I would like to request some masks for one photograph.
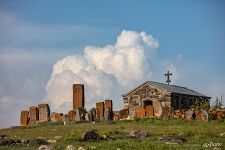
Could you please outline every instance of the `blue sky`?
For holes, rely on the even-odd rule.
[[[211,1],[212,0],[182,1],[178,0],[168,1],[130,1],[126,0],[122,1],[63,1],[30,1],[26,0],[16,1],[11,1],[3,0],[0,3],[0,66],[1,73],[0,77],[0,112],[5,113],[6,109],[1,106],[12,107],[16,107],[16,110],[9,115],[13,116],[21,110],[25,109],[42,101],[46,94],[45,88],[52,72],[52,68],[56,61],[61,59],[69,55],[78,54],[82,55],[85,46],[90,45],[101,47],[108,45],[113,45],[123,29],[139,32],[144,31],[158,40],[159,46],[152,58],[168,65],[174,64],[180,77],[173,81],[176,84],[194,89],[215,99],[215,96],[225,95],[225,62],[224,58],[225,54],[225,2],[221,0]],[[159,82],[164,82],[164,70],[152,69],[153,77],[148,80],[155,80]],[[18,123],[18,118],[17,116],[11,121],[0,122],[0,127],[12,124]],[[0,120],[6,120],[3,116]],[[119,108],[119,102],[116,107]]]

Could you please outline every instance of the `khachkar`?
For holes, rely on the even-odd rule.
[[[38,122],[39,118],[39,110],[36,106],[32,106],[30,107],[29,108],[29,112],[30,118],[29,123],[30,125],[35,124]]]
[[[45,122],[50,121],[50,109],[48,104],[40,104],[38,105],[39,111],[39,122]]]
[[[113,107],[112,100],[105,100],[105,111],[104,118],[105,116],[105,121],[109,121],[113,120]]]
[[[82,84],[73,84],[73,109],[82,108],[84,108],[85,97],[84,96],[84,85]]]
[[[23,110],[21,113],[20,121],[21,125],[22,126],[26,126],[28,124],[29,118],[29,111]]]
[[[104,119],[104,113],[105,109],[104,106],[104,102],[98,102],[96,103],[97,115],[97,119],[101,121],[105,120]]]

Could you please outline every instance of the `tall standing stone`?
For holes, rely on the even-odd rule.
[[[105,100],[105,108],[110,108],[112,112],[113,109],[113,105],[112,100]]]
[[[112,119],[113,121],[112,114],[113,113],[110,108],[105,108],[105,112],[104,117],[105,117],[105,121],[112,121]]]
[[[38,105],[39,111],[39,122],[46,122],[50,120],[50,109],[48,104],[40,104]]]
[[[103,119],[104,121],[104,102],[98,102],[97,104],[96,102],[97,116],[98,120],[102,121]]]
[[[90,117],[90,121],[96,121],[97,115],[96,109],[94,108],[93,108],[89,111]]]
[[[149,105],[145,107],[146,113],[146,117],[150,117],[154,116],[154,107],[150,105]]]
[[[75,109],[80,108],[78,107],[84,108],[85,97],[84,96],[84,85],[82,84],[74,84],[73,87],[73,109]]]
[[[145,117],[145,109],[141,107],[136,107],[135,110],[136,118],[140,119]]]
[[[76,121],[81,121],[81,110],[82,109],[78,108],[74,110],[76,110]]]
[[[29,116],[29,111],[21,111],[21,115],[20,120],[21,126],[26,126],[28,124]]]
[[[106,118],[105,116],[105,120],[110,121],[108,120],[113,120],[113,104],[112,100],[105,100],[105,114]],[[106,116],[106,112],[107,112],[107,116]]]
[[[31,125],[37,123],[37,122],[39,119],[39,111],[38,107],[34,106],[30,106],[32,107],[29,107],[29,113],[30,117],[29,124]]]

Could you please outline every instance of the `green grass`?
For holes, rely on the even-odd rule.
[[[64,126],[59,124],[57,125],[47,125],[47,124],[35,127],[29,128],[17,128],[8,130],[4,129],[0,130],[0,134],[5,134],[11,137],[22,139],[30,139],[38,137],[42,137],[46,139],[54,139],[55,136],[62,136],[64,137],[52,146],[56,149],[65,149],[66,146],[72,144],[77,148],[81,146],[91,149],[91,147],[96,147],[96,149],[102,149],[106,150],[108,149],[115,150],[118,148],[121,150],[126,150],[135,149],[139,150],[152,149],[211,149],[200,146],[203,144],[211,142],[218,143],[222,143],[221,149],[225,149],[225,137],[218,136],[220,133],[225,132],[225,121],[197,121],[175,120],[144,119],[141,120],[129,121],[111,122],[113,123],[100,122],[95,124],[87,123],[83,123],[74,125],[70,125]],[[115,137],[117,140],[110,140],[106,141],[102,140],[95,142],[84,142],[80,141],[80,136],[82,133],[92,129],[96,129],[100,135],[107,135],[111,137]],[[165,135],[178,135],[182,133],[182,137],[188,140],[183,144],[166,144],[162,141],[158,141],[158,137]],[[143,130],[149,132],[150,136],[146,138],[137,139],[129,138],[129,130]],[[12,147],[0,147],[0,149],[38,149],[35,147],[27,147],[19,145]]]

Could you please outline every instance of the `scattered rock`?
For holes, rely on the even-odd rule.
[[[68,145],[65,150],[75,150],[75,147],[72,145]]]
[[[110,137],[106,135],[102,135],[101,138],[101,139],[106,140],[112,139]]]
[[[148,137],[149,133],[148,135],[148,132],[138,130],[134,130],[134,131],[129,132],[130,137],[135,138],[139,138]]]
[[[205,110],[196,110],[195,113],[197,121],[198,120],[207,121],[209,117],[208,112]]]
[[[45,145],[49,145],[49,144],[46,140],[38,138],[37,139],[33,139],[29,141],[29,145],[32,146],[36,146]]]
[[[5,138],[7,138],[7,135],[0,135],[0,139]]]
[[[29,142],[29,140],[23,139],[21,141],[22,144],[28,144]]]
[[[157,140],[166,142],[166,144],[181,144],[185,142],[187,140],[179,136],[171,135],[165,135],[162,137],[157,138],[159,139]]]
[[[37,149],[40,150],[52,150],[52,149],[51,145],[42,145]]]
[[[17,139],[10,138],[5,135],[0,135],[0,146],[12,146],[16,144],[22,143],[21,140]]]
[[[0,141],[0,146],[11,146],[17,143],[16,142],[14,139],[6,138],[1,138]]]
[[[55,136],[54,138],[57,140],[64,138],[61,136]]]
[[[225,132],[223,132],[218,135],[222,137],[225,135]]]
[[[95,141],[99,139],[100,139],[100,135],[98,134],[96,129],[95,129],[88,131],[83,134],[82,133],[81,140],[84,141]]]
[[[87,149],[83,147],[79,147],[78,150],[87,150]]]
[[[57,143],[58,142],[54,139],[51,140],[51,139],[47,141],[50,145],[51,144]]]

